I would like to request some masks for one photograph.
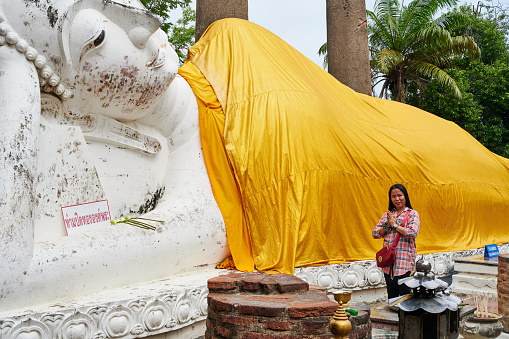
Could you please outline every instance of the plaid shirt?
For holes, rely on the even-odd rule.
[[[401,226],[405,226],[405,236],[401,235],[398,243],[395,249],[396,260],[393,266],[393,271],[391,275],[391,267],[382,268],[383,272],[391,276],[398,276],[410,271],[414,270],[417,253],[415,239],[418,234],[420,223],[418,212],[410,208],[406,207],[402,213],[397,218],[397,223]],[[387,222],[387,213],[386,211],[372,232],[373,239],[378,239],[382,237],[379,230],[383,229],[383,225]],[[390,230],[383,236],[384,240],[384,246],[388,246],[392,245],[398,232],[394,230]],[[407,219],[404,225],[400,225],[408,211],[410,211]],[[395,209],[391,213],[397,213]]]

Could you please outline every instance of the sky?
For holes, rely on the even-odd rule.
[[[321,45],[326,42],[327,37],[326,28],[326,0],[250,0],[248,4],[249,9],[249,20],[269,30],[277,35],[317,64],[323,67],[323,56],[318,56],[318,51]],[[374,0],[366,0],[366,8],[372,10],[373,8]]]
[[[277,35],[317,64],[323,67],[323,57],[318,56],[318,50],[322,44],[326,42],[326,0],[249,0],[248,5],[248,12],[249,20],[269,30],[273,33]],[[366,0],[366,9],[372,9],[375,0]],[[195,5],[196,1],[193,1],[191,7],[195,10]],[[176,17],[170,17],[171,22],[178,18]]]
[[[326,42],[326,0],[249,0],[248,5],[248,12],[249,20],[271,31],[321,67],[323,66],[323,56],[318,56],[318,51],[321,45]],[[373,10],[375,0],[366,0],[366,9]],[[193,0],[191,7],[196,10],[195,0]],[[477,2],[474,0],[461,1],[461,3]],[[178,17],[171,17],[170,20],[176,21]],[[509,0],[501,0],[504,2]]]

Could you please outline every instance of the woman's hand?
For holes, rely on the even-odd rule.
[[[393,228],[397,220],[396,216],[394,216],[389,210],[387,213],[387,224],[389,228]]]

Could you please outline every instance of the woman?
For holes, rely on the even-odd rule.
[[[406,188],[400,184],[395,184],[389,188],[389,207],[388,211],[384,213],[380,220],[373,230],[372,235],[374,239],[384,238],[384,246],[392,246],[398,233],[400,238],[395,249],[396,261],[390,266],[382,269],[385,277],[388,295],[389,299],[409,293],[410,289],[405,285],[398,285],[398,280],[409,276],[414,267],[417,254],[415,240],[418,234],[420,223],[418,212],[412,209],[409,197]]]

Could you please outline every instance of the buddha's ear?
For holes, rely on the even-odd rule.
[[[64,110],[63,109],[62,101],[56,96],[49,93],[41,92],[41,115],[47,119],[52,120],[56,119],[60,119],[63,115]]]

